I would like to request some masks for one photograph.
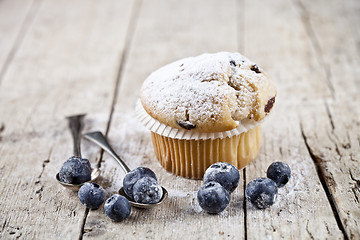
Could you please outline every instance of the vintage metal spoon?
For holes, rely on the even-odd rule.
[[[93,142],[99,146],[111,155],[119,164],[127,175],[131,170],[129,168],[115,152],[110,145],[102,133],[97,131],[98,132],[93,132],[84,134],[84,138]],[[119,191],[119,194],[127,198],[130,202],[132,206],[140,208],[151,208],[161,204],[167,198],[168,194],[167,190],[163,187],[162,186],[163,194],[163,195],[161,199],[158,203],[152,204],[148,204],[138,203],[134,201],[135,200],[126,195],[122,187]]]
[[[76,115],[67,117],[68,123],[73,139],[73,146],[74,156],[81,157],[81,151],[80,147],[81,139],[81,133],[83,126],[83,119],[85,115],[86,114],[82,114],[80,115]],[[59,183],[66,188],[73,190],[78,190],[85,182],[80,184],[75,184],[65,183],[59,180],[59,173],[56,173],[56,178]],[[92,168],[91,176],[91,180],[86,182],[90,182],[91,182],[95,180],[99,177],[101,171],[97,168]]]

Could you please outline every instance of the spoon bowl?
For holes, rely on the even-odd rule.
[[[92,132],[84,134],[84,138],[91,141],[99,146],[113,157],[119,164],[127,175],[131,170],[115,152],[110,145],[103,134],[102,133],[97,131],[98,132]],[[134,207],[141,208],[151,208],[159,205],[163,203],[167,197],[168,193],[166,189],[162,186],[163,194],[161,199],[158,203],[150,204],[145,204],[136,202],[131,198],[125,194],[125,193],[122,187],[119,191],[119,194],[127,198],[132,206]]]
[[[167,198],[168,194],[167,190],[163,187],[162,186],[163,193],[162,197],[159,202],[152,204],[146,204],[135,202],[134,199],[133,199],[127,195],[126,194],[124,191],[123,187],[122,186],[119,190],[119,194],[123,196],[129,200],[130,204],[134,207],[146,209],[152,208],[159,205],[163,203],[163,201]]]
[[[66,183],[62,182],[59,178],[59,173],[56,174],[56,180],[63,186],[68,189],[73,190],[75,191],[80,189],[80,187],[86,183],[95,181],[100,175],[101,172],[100,169],[96,168],[93,168],[91,172],[91,179],[89,181],[79,184],[74,184]]]
[[[77,156],[81,158],[80,141],[81,143],[81,132],[83,128],[83,119],[85,116],[85,114],[81,114],[79,115],[75,115],[67,117],[68,123],[73,139],[73,146],[74,156]],[[68,189],[73,190],[79,190],[80,187],[84,184],[88,182],[92,182],[96,180],[99,176],[101,172],[100,169],[96,168],[92,168],[91,174],[91,178],[89,181],[79,184],[74,184],[62,182],[59,177],[59,173],[56,174],[56,180],[63,186]]]

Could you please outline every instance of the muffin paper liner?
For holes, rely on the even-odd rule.
[[[140,100],[137,101],[135,112],[137,117],[142,124],[152,132],[165,137],[169,137],[175,139],[195,140],[218,139],[218,138],[222,139],[227,137],[231,137],[248,131],[254,128],[262,123],[268,116],[263,119],[259,121],[248,119],[243,120],[239,121],[239,125],[237,128],[227,131],[222,132],[206,133],[197,132],[189,130],[185,130],[173,128],[164,124],[153,118],[146,112],[142,105]]]
[[[258,155],[261,144],[261,126],[258,126],[250,130],[230,138],[223,138],[200,140],[194,140],[176,139],[169,137],[162,136],[151,131],[152,140],[156,156],[161,165],[168,171],[176,175],[187,178],[198,179],[202,179],[205,172],[208,167],[217,162],[227,162],[232,164],[239,169],[241,169],[247,165]]]

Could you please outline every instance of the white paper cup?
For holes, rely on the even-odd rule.
[[[195,131],[178,129],[170,127],[151,117],[145,110],[139,100],[136,107],[136,114],[138,118],[151,132],[152,140],[156,156],[161,165],[168,171],[176,175],[188,178],[197,179],[202,179],[207,168],[214,163],[219,162],[228,162],[240,169],[244,167],[248,164],[258,155],[261,144],[261,121],[247,120],[240,121],[238,127],[230,131],[210,133],[200,133]]]

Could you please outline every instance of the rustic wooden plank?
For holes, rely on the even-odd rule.
[[[23,43],[13,60],[3,81],[0,90],[0,113],[1,137],[0,151],[1,197],[0,238],[20,237],[24,239],[75,239],[82,235],[82,222],[86,214],[85,208],[78,200],[76,193],[65,189],[56,182],[55,177],[63,161],[71,155],[71,138],[64,119],[66,115],[86,112],[92,121],[86,121],[87,129],[95,127],[105,131],[111,109],[113,89],[117,75],[119,62],[125,39],[125,35],[132,1],[85,1],[45,1],[42,6]],[[89,149],[84,145],[84,156],[88,156],[93,164],[99,154],[97,150]]]
[[[345,17],[344,17],[352,27],[352,32],[351,36],[359,40],[360,36],[360,7],[359,2],[355,0],[350,0],[352,1],[346,1],[341,7],[341,9],[345,9],[346,13],[345,11],[342,16],[347,16]],[[356,52],[359,57],[360,53],[360,47],[358,43],[357,42],[356,47],[357,45]]]
[[[28,0],[24,1],[18,0],[5,0],[0,2],[0,34],[1,38],[0,45],[0,83],[8,68],[18,48],[19,48],[24,37],[35,16],[40,4],[40,2],[36,0]]]
[[[144,1],[139,11],[139,23],[129,24],[130,14],[138,11],[138,3],[110,1],[100,3],[85,0],[71,2],[45,1],[23,42],[9,62],[0,90],[0,173],[1,177],[0,238],[28,238],[32,239],[75,238],[82,235],[82,225],[85,220],[84,238],[209,238],[328,238],[359,239],[359,131],[358,89],[359,41],[359,4],[355,1],[338,2],[334,1],[295,1],[291,2],[275,1],[271,3],[223,1],[220,7],[218,1],[188,1],[179,3],[175,1]],[[280,193],[277,203],[271,208],[264,211],[255,210],[247,203],[244,217],[243,188],[237,189],[227,210],[218,216],[204,214],[196,203],[196,192],[202,182],[175,177],[164,171],[156,162],[148,133],[135,119],[133,110],[141,83],[150,72],[173,60],[206,52],[214,52],[223,50],[234,51],[242,48],[248,57],[258,61],[275,81],[279,91],[276,110],[264,127],[263,147],[260,155],[246,170],[246,181],[265,175],[266,168],[274,160],[288,161],[293,170],[293,179]],[[102,209],[90,212],[88,218],[85,209],[77,200],[76,193],[67,191],[57,184],[54,177],[63,162],[71,153],[71,139],[64,120],[65,115],[81,112],[89,112],[86,130],[106,130],[111,112],[115,79],[121,80],[109,134],[112,143],[131,168],[141,165],[149,166],[159,173],[160,180],[169,190],[170,197],[165,205],[151,210],[134,210],[130,218],[122,223],[114,223],[106,217]],[[101,182],[109,196],[119,188],[124,174],[109,156],[105,155]],[[20,4],[2,0],[0,4],[0,34],[4,25],[15,26],[8,34],[14,38],[21,22],[16,16],[24,16],[28,2],[12,16],[1,4]],[[84,153],[94,163],[100,156],[97,148],[84,142]],[[0,55],[8,50],[14,40],[1,39],[9,46],[0,51]],[[126,60],[118,68],[120,59]],[[136,27],[133,39],[132,27]],[[129,47],[122,52],[124,45]]]
[[[252,1],[245,4],[245,52],[250,58],[259,59],[259,65],[265,69],[275,82],[278,89],[278,95],[274,112],[268,121],[263,124],[263,145],[259,157],[246,168],[246,182],[261,177],[265,177],[268,166],[275,161],[283,161],[288,163],[292,170],[292,177],[289,183],[283,188],[279,189],[279,196],[274,206],[265,210],[257,210],[248,203],[246,209],[247,239],[340,239],[344,236],[338,227],[329,203],[303,139],[300,125],[299,110],[303,108],[303,102],[307,100],[314,101],[332,97],[332,90],[326,78],[325,73],[319,63],[311,41],[294,2],[276,1],[267,2],[261,1]]]
[[[360,81],[358,77],[360,60],[359,43],[360,35],[356,27],[359,23],[354,21],[358,20],[359,4],[354,1],[349,1],[345,4],[335,1],[319,1],[315,4],[309,1],[301,1],[301,6],[303,13],[307,14],[309,24],[314,30],[314,37],[318,42],[318,52],[323,60],[324,67],[328,73],[327,77],[331,80],[334,86],[334,98],[324,100],[316,103],[316,107],[307,108],[302,111],[302,118],[303,134],[314,161],[318,166],[319,173],[323,178],[323,183],[328,190],[328,195],[333,204],[333,208],[339,224],[347,239],[360,239],[360,224],[360,150],[359,146],[360,132],[360,113],[358,105],[360,101],[359,92]],[[317,117],[308,119],[309,114]],[[326,8],[316,9],[326,4]],[[334,18],[335,13],[338,17]]]
[[[312,43],[316,52],[316,56],[321,67],[325,73],[328,83],[332,85],[334,98],[333,100],[343,97],[347,98],[351,95],[356,95],[360,88],[356,76],[359,72],[357,65],[360,60],[358,41],[359,37],[355,27],[357,23],[353,23],[353,18],[349,17],[359,12],[350,3],[353,1],[349,1],[346,5],[337,1],[320,1],[314,4],[308,1],[296,1],[298,9]],[[338,15],[334,19],[334,14]],[[320,6],[325,6],[320,8]]]
[[[177,177],[165,171],[157,162],[151,143],[150,133],[139,124],[134,116],[134,110],[140,86],[145,78],[157,68],[178,58],[197,55],[204,52],[231,51],[237,51],[237,23],[236,19],[237,5],[236,1],[222,1],[220,5],[218,1],[171,1],[142,1],[139,18],[122,76],[117,100],[109,133],[109,138],[115,149],[130,167],[145,166],[152,168],[157,174],[160,182],[169,190],[169,198],[162,206],[149,210],[139,210],[133,208],[129,219],[117,224],[105,217],[103,211],[90,211],[85,226],[84,238],[99,238],[108,239],[115,238],[188,239],[236,238],[244,238],[244,218],[242,204],[242,190],[238,190],[233,194],[230,206],[220,215],[213,215],[205,214],[198,205],[196,198],[197,191],[201,185],[201,181],[191,180]],[[114,193],[121,187],[124,174],[121,169],[109,156],[105,154],[105,160],[102,164],[106,178],[102,184],[106,186],[108,194]]]
[[[347,239],[358,239],[360,231],[358,227],[360,216],[360,206],[359,202],[360,196],[360,172],[359,163],[360,157],[359,140],[360,124],[359,120],[360,112],[354,108],[354,104],[345,105],[338,102],[332,102],[324,104],[317,104],[317,109],[310,108],[301,112],[302,120],[301,118],[302,133],[314,162],[317,164],[319,174],[322,178],[323,184],[328,190],[328,196],[333,205],[334,211],[338,219],[338,223],[344,232]],[[316,117],[308,118],[309,114]]]

